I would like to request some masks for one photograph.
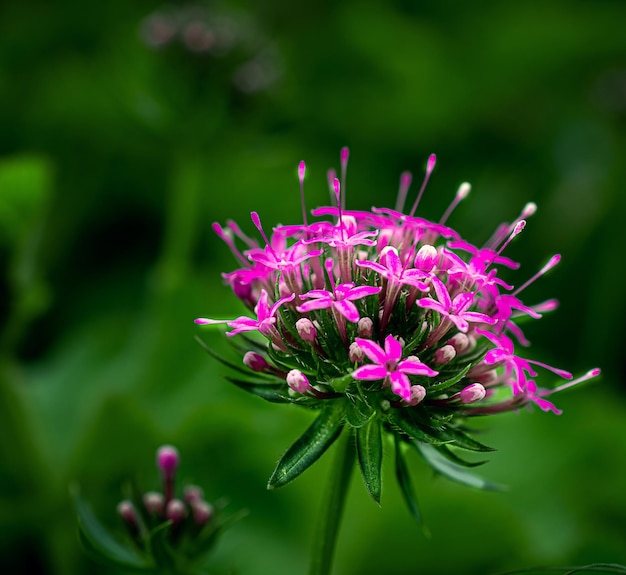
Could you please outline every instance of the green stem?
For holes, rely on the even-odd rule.
[[[330,471],[330,475],[314,534],[311,559],[309,571],[309,575],[329,575],[331,571],[333,558],[337,540],[337,536],[355,459],[355,451],[352,434],[344,432],[337,442],[334,464]]]

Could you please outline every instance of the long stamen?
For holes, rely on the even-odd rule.
[[[397,198],[395,208],[396,212],[402,212],[406,200],[407,194],[411,184],[412,180],[412,175],[410,171],[406,171],[401,173],[400,180],[400,184]]]
[[[251,214],[251,218],[253,223],[259,232],[266,243],[267,246],[272,252],[278,259],[278,257],[262,227],[258,213],[253,211]]]
[[[561,258],[561,254],[556,254],[533,276],[518,288],[514,291],[513,291],[511,295],[515,296],[523,290],[548,271],[558,264]]]
[[[324,264],[329,278],[331,289],[331,290],[335,295],[335,291],[334,266],[334,262],[331,258],[327,258],[329,259],[326,259]]]
[[[459,203],[470,193],[471,189],[471,185],[467,182],[463,182],[460,186],[456,194],[454,199],[445,212],[439,222],[442,226],[445,223]]]
[[[526,220],[521,220],[517,222],[508,238],[506,240],[496,253],[496,255],[500,255],[509,244],[512,240],[512,239],[518,235],[522,232],[526,225]]]
[[[333,181],[333,185],[335,194],[336,201],[339,212],[338,216],[339,218],[339,224],[341,231],[342,239],[346,239],[346,232],[345,227],[342,216],[342,203],[343,197],[341,193],[341,185],[338,179],[336,177]]]
[[[582,376],[559,386],[550,391],[550,395],[554,393],[560,392],[566,389],[582,383],[598,376],[601,372],[601,368],[595,368],[590,370]]]
[[[230,219],[227,223],[228,228],[239,238],[247,244],[251,248],[258,247],[258,243],[254,240],[246,235],[236,223]]]
[[[235,245],[232,236],[231,230],[224,230],[219,223],[215,222],[212,226],[213,231],[226,243],[231,250],[234,255],[248,267],[251,263],[244,257],[239,249]]]
[[[303,222],[305,226],[308,226],[304,192],[304,181],[306,168],[305,161],[300,161],[298,168],[298,176],[300,184],[301,203],[302,211]]]
[[[411,217],[414,215],[422,196],[428,181],[436,163],[436,154],[431,154],[428,160],[427,167],[425,175],[423,182],[413,206],[409,215]]]
[[[343,147],[340,152],[341,174],[341,187],[343,191],[343,195],[341,199],[341,208],[345,210],[345,203],[346,183],[347,165],[349,157],[349,147]]]
[[[331,200],[331,204],[333,203],[334,185],[333,183],[336,178],[336,171],[332,168],[327,171],[327,183],[328,183]]]

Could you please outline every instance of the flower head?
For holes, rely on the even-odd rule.
[[[514,339],[523,345],[529,344],[516,322],[519,317],[536,319],[557,306],[553,300],[535,306],[524,304],[519,293],[558,263],[560,256],[553,256],[541,270],[515,288],[498,276],[502,266],[515,271],[520,265],[504,254],[509,243],[519,236],[537,206],[528,203],[513,222],[500,225],[486,244],[477,248],[446,224],[456,205],[468,195],[471,187],[465,182],[438,223],[414,215],[436,162],[435,155],[429,157],[424,181],[408,213],[403,213],[412,176],[403,173],[395,209],[374,208],[370,211],[346,210],[345,179],[348,152],[342,149],[341,181],[331,172],[329,177],[332,205],[311,210],[316,221],[309,221],[304,205],[304,162],[298,167],[304,223],[276,227],[268,238],[255,211],[251,217],[263,241],[247,239],[232,222],[227,234],[219,224],[214,226],[243,266],[225,275],[235,294],[256,317],[242,316],[233,320],[197,319],[198,324],[228,324],[230,336],[246,332],[245,344],[254,347],[255,356],[245,355],[249,378],[232,379],[238,386],[269,401],[294,403],[319,410],[318,418],[281,460],[268,486],[283,486],[314,462],[345,428],[354,433],[363,477],[375,500],[380,496],[381,432],[392,434],[397,444],[396,457],[402,459],[404,445],[414,446],[436,470],[457,479],[464,477],[459,457],[450,451],[450,446],[473,451],[491,450],[466,434],[468,417],[511,411],[530,404],[560,414],[546,396],[554,392],[538,387],[536,366],[572,381],[571,373],[518,355]],[[557,391],[600,373],[593,369],[589,375],[561,386]],[[248,249],[239,250],[234,239],[242,240]],[[400,481],[405,497],[410,498],[404,479]],[[259,339],[253,343],[249,336],[256,333]],[[441,456],[451,460],[441,465]]]

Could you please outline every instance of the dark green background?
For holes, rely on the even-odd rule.
[[[211,5],[214,13],[230,16],[240,31],[239,42],[223,56],[193,53],[178,42],[156,50],[142,42],[141,25],[152,12],[184,5],[133,0],[99,2],[25,0],[0,6],[0,255],[1,259],[0,548],[4,573],[109,573],[82,556],[68,486],[75,480],[104,523],[119,530],[114,509],[125,481],[135,479],[146,489],[158,487],[153,452],[162,442],[177,444],[182,454],[182,476],[205,486],[208,498],[229,497],[232,509],[248,508],[251,514],[224,537],[215,555],[215,572],[270,575],[306,573],[310,535],[331,459],[325,458],[292,485],[271,493],[264,487],[278,457],[306,427],[312,414],[249,397],[223,380],[226,372],[193,341],[195,316],[231,317],[243,311],[219,277],[237,265],[210,229],[211,222],[233,218],[252,234],[249,211],[257,210],[266,226],[301,221],[296,166],[305,158],[309,207],[327,203],[326,168],[337,165],[340,146],[351,146],[347,196],[348,207],[393,206],[399,173],[408,168],[420,179],[429,152],[438,154],[438,164],[419,212],[437,220],[461,181],[470,180],[474,190],[449,222],[479,246],[502,220],[512,220],[527,201],[536,201],[540,209],[507,253],[523,263],[513,282],[519,285],[555,252],[564,255],[558,269],[524,292],[527,304],[558,296],[561,309],[526,328],[534,345],[528,355],[579,373],[598,365],[605,371],[600,381],[554,399],[565,414],[520,413],[485,420],[483,440],[499,449],[481,473],[511,487],[506,493],[481,493],[438,479],[415,457],[415,481],[432,538],[426,539],[401,504],[390,467],[386,470],[382,509],[369,500],[356,473],[339,542],[336,574],[487,574],[526,566],[626,561],[626,398],[624,394],[624,217],[626,213],[626,3],[619,1],[434,2],[376,1],[224,3]],[[266,88],[248,94],[234,80],[249,60],[259,63]],[[217,328],[204,336],[216,348],[227,350]],[[540,383],[557,383],[545,372]]]

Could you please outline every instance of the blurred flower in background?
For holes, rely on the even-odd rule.
[[[173,43],[194,54],[218,59],[227,57],[234,52],[245,60],[234,70],[231,80],[238,89],[245,93],[251,93],[266,89],[274,83],[280,75],[280,60],[276,48],[263,36],[249,16],[242,13],[228,13],[200,3],[194,3],[176,7],[169,5],[153,12],[145,18],[141,25],[141,37],[147,45],[155,49],[172,48]]]
[[[212,505],[206,501],[201,487],[189,484],[181,490],[177,489],[176,474],[179,464],[178,450],[174,446],[164,445],[157,450],[157,465],[162,481],[162,491],[147,491],[139,496],[139,502],[130,498],[122,500],[117,506],[117,513],[125,524],[129,541],[125,544],[118,541],[100,524],[77,492],[74,495],[78,513],[80,538],[86,550],[94,559],[118,568],[150,573],[202,573],[219,535],[224,529],[246,514],[241,512],[230,516],[223,514],[224,500]]]

